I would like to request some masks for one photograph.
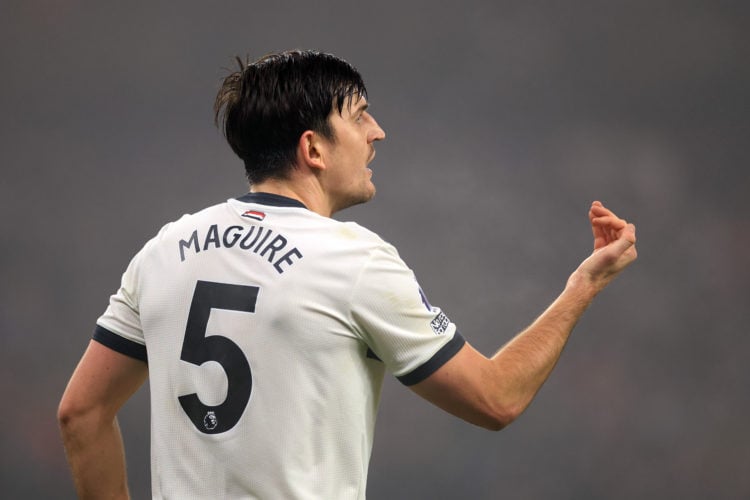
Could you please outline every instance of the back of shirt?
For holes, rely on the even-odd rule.
[[[408,385],[424,379],[460,349],[463,341],[444,313],[428,304],[410,270],[404,265],[393,247],[354,223],[343,223],[314,214],[294,200],[266,194],[250,194],[185,217],[164,227],[134,258],[123,277],[122,286],[97,324],[96,340],[136,357],[145,345],[149,367],[152,414],[152,486],[154,498],[364,498],[376,414],[383,374],[386,368]]]

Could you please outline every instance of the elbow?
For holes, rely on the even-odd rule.
[[[57,419],[58,425],[63,436],[70,434],[72,430],[76,427],[76,423],[85,417],[86,412],[74,404],[67,398],[63,397],[58,406],[57,413]]]
[[[502,407],[498,408],[494,408],[486,414],[484,419],[479,425],[488,430],[496,432],[502,430],[508,426],[520,416],[521,411],[511,408]]]
[[[523,412],[527,405],[520,401],[516,401],[512,398],[507,397],[499,398],[487,394],[482,400],[479,406],[481,409],[481,421],[476,423],[482,427],[491,431],[500,431],[515,421]]]
[[[84,404],[75,400],[75,399],[64,396],[60,402],[57,411],[57,420],[62,436],[66,439],[74,435],[83,429],[89,428],[106,418],[102,409],[92,405]]]
[[[478,427],[491,431],[500,431],[509,425],[520,415],[521,411],[516,410],[511,407],[490,403],[486,401],[481,402],[475,401],[471,404],[449,407],[443,407],[443,409],[465,421]]]

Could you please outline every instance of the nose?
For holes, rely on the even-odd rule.
[[[372,118],[373,128],[370,134],[370,141],[368,142],[380,141],[385,139],[386,135],[383,129],[382,129],[374,118]]]

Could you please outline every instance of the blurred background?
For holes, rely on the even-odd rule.
[[[750,389],[746,359],[750,353],[750,102],[750,6],[741,1],[498,1],[262,2],[6,0],[0,8],[0,214],[0,263],[4,284],[0,292],[0,385],[7,420],[0,430],[0,480],[4,498],[74,498],[55,418],[58,400],[131,256],[166,222],[246,191],[243,169],[211,122],[213,97],[235,55],[257,57],[271,51],[305,47],[335,53],[358,67],[367,82],[373,114],[388,134],[373,165],[378,194],[371,203],[339,213],[336,218],[357,221],[396,245],[433,303],[444,309],[469,341],[488,356],[534,319],[562,289],[569,274],[590,251],[591,237],[586,214],[591,201],[598,198],[638,227],[639,261],[599,297],[578,326],[553,375],[526,413],[504,432],[488,433],[439,412],[389,377],[385,384],[370,471],[369,499],[515,499],[750,498]],[[131,489],[134,499],[150,496],[148,390],[142,389],[119,416],[127,448]]]

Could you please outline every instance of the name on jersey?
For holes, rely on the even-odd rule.
[[[287,238],[270,229],[255,225],[240,226],[233,225],[221,230],[216,223],[208,227],[205,235],[200,234],[196,228],[187,239],[180,239],[178,244],[181,263],[185,261],[191,250],[194,254],[211,249],[230,248],[236,247],[242,250],[251,252],[266,259],[279,274],[303,257],[302,253],[295,246],[290,248]]]

